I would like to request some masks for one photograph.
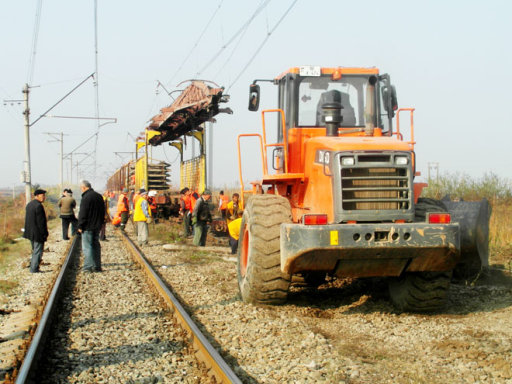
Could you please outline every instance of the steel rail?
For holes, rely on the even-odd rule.
[[[81,238],[78,236],[74,236],[66,258],[62,266],[59,274],[54,284],[45,306],[39,322],[33,336],[29,347],[26,353],[21,366],[16,377],[16,384],[27,383],[34,379],[32,377],[36,369],[37,363],[43,350],[45,340],[51,325],[52,317],[57,306],[58,300],[63,288],[66,274],[70,266],[70,261],[75,254]]]
[[[162,279],[158,275],[144,255],[135,245],[125,232],[121,231],[117,231],[129,249],[133,257],[143,268],[156,289],[172,311],[175,318],[187,333],[189,337],[197,358],[205,365],[209,373],[215,377],[217,383],[243,383],[241,381],[203,334],[193,320],[170,290]]]

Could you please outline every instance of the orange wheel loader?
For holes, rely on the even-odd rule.
[[[413,108],[398,109],[396,92],[388,74],[380,74],[377,68],[328,68],[308,66],[292,68],[272,80],[255,80],[250,86],[249,110],[258,111],[261,93],[259,83],[266,81],[277,86],[278,108],[262,111],[262,133],[238,135],[238,150],[241,194],[245,201],[239,242],[237,267],[239,287],[243,301],[266,304],[285,303],[291,280],[294,275],[313,285],[321,285],[327,275],[342,277],[389,277],[389,293],[394,306],[403,311],[425,312],[439,310],[445,303],[453,271],[474,271],[488,266],[488,224],[490,212],[488,202],[449,202],[418,197],[426,184],[414,182],[416,174],[415,164]],[[261,153],[262,179],[252,182],[252,189],[246,189],[242,174],[241,141],[257,141]],[[277,142],[268,142],[265,119],[268,114],[277,114]],[[408,113],[410,118],[408,142],[400,130],[399,116],[403,112]]]

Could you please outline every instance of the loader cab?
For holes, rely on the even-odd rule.
[[[383,135],[392,135],[392,119],[397,108],[397,101],[395,88],[391,85],[389,75],[379,75],[376,68],[335,68],[302,67],[291,69],[272,81],[278,86],[278,108],[284,110],[285,116],[286,132],[291,128],[323,128],[322,104],[338,101],[342,106],[340,128],[359,128],[364,127],[369,123],[381,129]],[[262,80],[255,80],[250,89],[250,98],[249,109],[255,111],[259,108],[260,90],[256,82]],[[282,122],[278,118],[278,141],[282,140]],[[370,102],[374,107],[369,111]]]

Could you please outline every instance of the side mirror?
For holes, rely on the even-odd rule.
[[[394,117],[395,113],[395,112],[398,108],[397,96],[395,87],[392,85],[387,85],[382,88],[382,95],[384,107],[388,114],[390,118]]]
[[[250,87],[249,104],[248,109],[251,111],[257,111],[259,107],[260,95],[260,86],[256,84],[251,84]]]

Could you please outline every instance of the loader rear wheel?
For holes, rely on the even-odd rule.
[[[415,205],[415,222],[425,222],[427,213],[433,212],[442,213],[448,212],[446,205],[440,200],[429,198],[418,198],[418,201]]]
[[[281,304],[286,302],[291,276],[281,272],[280,261],[280,224],[291,222],[291,210],[288,200],[278,195],[255,195],[250,198],[243,215],[239,241],[237,271],[239,288],[243,301],[264,304]]]
[[[392,302],[400,311],[421,312],[430,312],[442,309],[445,305],[452,273],[450,272],[420,272],[416,273],[407,273],[402,277],[394,279],[389,282],[389,290]]]

